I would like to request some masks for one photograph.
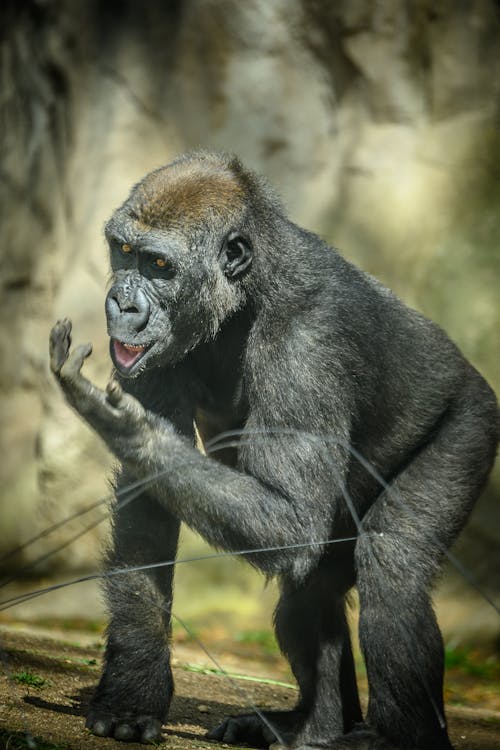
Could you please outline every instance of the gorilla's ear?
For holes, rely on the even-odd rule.
[[[226,238],[219,256],[219,261],[222,269],[227,278],[233,279],[243,274],[249,267],[252,261],[253,255],[252,248],[250,242],[239,234],[233,233]]]

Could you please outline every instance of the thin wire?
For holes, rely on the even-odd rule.
[[[115,495],[106,496],[85,509],[63,519],[26,542],[15,550],[8,553],[9,557],[17,552],[21,551],[42,537],[48,536],[54,531],[76,518],[117,497],[127,496],[115,504],[117,509],[123,509],[133,500],[142,494],[145,488],[165,475],[168,471],[164,470],[144,479],[138,480],[118,490]],[[19,576],[32,570],[40,564],[67,547],[76,541],[89,531],[97,526],[109,517],[109,512],[107,512],[75,534],[67,540],[18,570],[15,575],[0,582],[0,589],[17,580]]]
[[[108,517],[108,514],[102,514],[98,519],[91,523],[56,547],[39,557],[34,561],[20,568],[14,575],[9,578],[3,579],[0,583],[0,589],[16,581],[20,576],[36,567],[48,559],[72,544],[89,531],[93,529]]]
[[[0,602],[0,611],[46,593],[78,583],[99,578],[105,578],[121,574],[184,563],[231,556],[238,556],[314,546],[319,546],[348,541],[356,541],[357,537],[347,537],[342,539],[274,546],[214,554],[112,570],[102,574],[93,574],[66,582]],[[259,434],[266,437],[277,434],[287,434],[291,435],[304,434],[314,439],[329,442],[333,440],[351,453],[365,469],[388,493],[392,493],[408,512],[414,513],[412,509],[405,505],[397,488],[391,487],[384,479],[358,451],[349,444],[332,436],[320,436],[302,431],[274,428],[268,428],[264,430],[228,431],[217,436],[206,444],[205,449],[207,454],[218,451],[224,448],[240,446],[246,442],[239,440],[227,440],[227,438],[253,434]],[[0,563],[9,558],[36,541],[48,535],[70,521],[83,515],[104,503],[105,498],[62,520],[0,558]],[[452,555],[438,538],[434,534],[436,544],[468,582],[473,586],[496,611],[500,613],[500,609],[480,587],[467,569]],[[143,489],[163,476],[167,472],[163,471],[116,491],[116,496],[131,493],[118,507],[123,507],[142,493]],[[68,546],[81,536],[104,520],[109,515],[104,513],[101,517],[64,543],[21,570],[22,573]],[[203,650],[207,656],[215,665],[237,688],[241,692],[241,687],[222,668],[200,640],[194,635],[180,617],[172,613],[181,625]],[[346,488],[342,485],[342,492],[357,528],[359,535],[365,532]],[[273,733],[281,744],[285,744],[277,731],[257,707],[250,706]],[[444,718],[438,708],[433,706],[442,727],[446,726]],[[11,579],[0,584],[5,585],[14,579]],[[139,491],[131,494],[136,487]]]
[[[49,535],[71,521],[88,513],[92,510],[98,507],[113,496],[109,495],[74,513],[66,517],[55,523],[46,529],[40,532],[25,542],[10,550],[0,557],[0,566],[12,557],[20,553],[37,541]],[[3,581],[0,586],[5,585]]]
[[[0,565],[12,557],[22,552],[27,548],[39,540],[48,536],[60,528],[72,521],[88,513],[98,507],[122,496],[137,488],[143,488],[152,482],[166,474],[166,470],[146,478],[134,481],[126,486],[118,489],[113,493],[105,496],[95,502],[56,522],[49,527],[38,533],[25,542],[10,550],[0,557]],[[38,559],[17,573],[24,572],[40,562]],[[0,585],[0,587],[7,584],[3,581]],[[118,502],[118,508],[122,506]]]
[[[336,444],[346,448],[376,480],[387,492],[395,496],[401,506],[415,516],[412,509],[405,505],[397,488],[391,487],[388,484],[364,458],[361,454],[349,444],[332,436],[319,436],[301,431],[301,433],[324,443],[335,439]],[[258,430],[242,431],[234,430],[223,433],[209,442],[208,449],[234,447],[247,443],[240,441],[228,441],[223,438],[240,435],[259,434],[266,438],[273,434],[290,434],[295,436],[298,431],[293,430],[266,428],[266,430]],[[342,494],[356,526],[360,537],[364,535],[368,541],[368,549],[374,568],[379,570],[380,578],[382,582],[384,573],[374,552],[368,535],[366,535],[351,498],[344,483],[340,483]],[[417,668],[416,672],[428,697],[441,729],[446,729],[446,721],[442,712],[435,702],[427,683],[422,673]],[[436,545],[448,556],[448,550],[434,534]],[[486,601],[491,604],[496,611],[500,612],[495,603],[475,585],[478,590],[482,593]],[[407,635],[401,623],[397,622],[397,626],[404,641]],[[462,571],[462,566],[458,566],[458,570]],[[470,581],[470,577],[466,576],[466,580]],[[451,554],[448,559],[452,559]]]
[[[286,545],[272,546],[209,554],[140,565],[113,569],[103,572],[90,574],[64,582],[13,597],[0,601],[0,612],[11,607],[48,593],[68,587],[76,584],[98,579],[103,579],[132,572],[175,566],[176,565],[229,557],[242,556],[280,551],[286,549],[301,549],[316,546],[324,546],[347,542],[357,541],[357,536],[320,541],[297,543]]]
[[[203,643],[194,633],[180,617],[173,612],[171,612],[172,615],[187,632],[190,638],[194,640],[225,678],[229,680],[241,695],[248,706],[261,720],[275,736],[279,744],[286,748],[289,747],[284,740],[279,731],[269,720],[265,715],[253,702],[248,699],[248,694],[238,682],[231,675],[226,672],[215,657],[211,654]]]
[[[405,505],[397,488],[390,487],[384,479],[358,451],[349,444],[332,436],[320,436],[302,431],[276,428],[266,428],[265,430],[239,431],[234,430],[222,433],[206,444],[207,454],[229,447],[241,446],[244,442],[225,439],[242,435],[259,434],[266,438],[276,434],[296,435],[300,433],[322,442],[334,441],[348,450],[377,482],[389,493],[396,497],[398,501],[411,515],[413,510]],[[103,575],[92,575],[37,591],[1,602],[0,612],[10,606],[28,601],[42,594],[77,583],[101,577],[108,577],[122,573],[171,565],[184,562],[191,562],[213,558],[242,555],[263,552],[279,551],[286,549],[328,544],[340,541],[356,541],[356,536],[341,540],[328,540],[324,542],[313,542],[255,549],[201,556],[182,560],[165,562],[110,571]],[[474,578],[434,535],[436,544],[465,578],[499,614],[500,609],[479,586]],[[141,494],[144,488],[164,475],[164,471],[138,481],[119,491],[121,495],[130,493],[118,507],[127,504]],[[57,523],[50,529],[40,533],[26,544],[9,552],[3,559],[8,559],[21,549],[46,536],[70,521],[82,515],[105,502],[101,500],[88,507]],[[40,563],[71,544],[77,539],[105,519],[108,514],[103,514],[100,518],[60,545],[21,570],[22,573]],[[361,522],[346,488],[342,483],[341,490],[360,536],[364,531]],[[195,639],[207,655],[229,680],[234,681],[220,667],[199,639]],[[280,742],[284,744],[276,731],[259,710],[252,707],[261,719],[278,738]],[[432,699],[430,699],[442,728],[446,726],[444,718]],[[188,633],[190,632],[185,623],[179,618],[175,616]],[[14,579],[9,579],[1,584],[5,585]],[[371,551],[374,563],[379,564]],[[129,492],[138,487],[138,492]]]
[[[348,450],[378,483],[399,502],[400,506],[416,518],[417,514],[409,507],[405,503],[397,488],[391,487],[384,479],[358,451],[349,444],[333,435],[328,434],[323,436],[293,429],[281,428],[264,428],[266,429],[234,430],[225,431],[207,442],[206,451],[213,450],[216,443],[218,451],[228,447],[236,447],[242,444],[241,440],[230,440],[226,438],[236,438],[243,435],[259,434],[263,436],[275,434],[282,435],[295,435],[299,433],[320,441],[333,441]],[[484,599],[499,615],[500,607],[482,588],[478,581],[448,549],[439,539],[436,534],[432,534],[434,542],[457,570],[464,578]]]
[[[248,443],[241,440],[227,440],[227,438],[239,438],[253,434],[269,437],[274,434],[294,435],[301,434],[322,442],[335,442],[348,450],[377,482],[390,493],[395,495],[405,509],[414,515],[412,510],[405,505],[398,491],[387,483],[384,479],[359,452],[348,443],[331,434],[322,436],[295,429],[283,428],[264,428],[248,430],[231,430],[223,432],[208,441],[205,446],[205,451],[208,455],[228,447],[237,447]],[[40,539],[47,536],[67,523],[85,514],[113,498],[112,494],[102,499],[56,523],[0,558],[0,564]],[[488,603],[500,615],[500,607],[482,588],[474,576],[435,536],[434,541],[451,563],[462,576]],[[25,566],[14,576],[0,583],[0,588],[14,581],[20,573],[25,573],[68,546],[107,518],[107,513],[64,543]],[[142,491],[128,497],[121,503],[117,503],[117,509],[122,508],[142,493],[143,490],[166,474],[169,470],[165,470],[136,481],[116,491],[115,497],[119,498],[137,488]],[[342,485],[343,494],[359,533],[363,532],[362,522],[355,510],[352,500],[347,494],[347,489]]]

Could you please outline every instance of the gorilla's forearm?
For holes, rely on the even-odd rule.
[[[335,507],[330,496],[324,512],[318,512],[322,499],[314,499],[315,513],[310,513],[311,491],[300,485],[293,488],[295,492],[286,495],[250,475],[223,465],[203,455],[191,445],[189,440],[177,432],[169,421],[146,410],[133,396],[124,392],[117,381],[112,381],[103,393],[82,375],[81,366],[91,347],[79,347],[69,356],[71,326],[68,321],[57,324],[52,335],[52,365],[71,404],[99,434],[130,475],[145,480],[145,487],[167,510],[196,531],[214,546],[230,551],[272,548],[278,549],[248,555],[248,559],[269,575],[282,574],[304,576],[322,552],[318,544],[306,545],[327,540]],[[301,545],[306,546],[287,550],[286,546]]]

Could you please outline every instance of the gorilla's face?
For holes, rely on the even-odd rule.
[[[197,191],[191,190],[190,179],[172,179],[167,170],[160,170],[147,178],[135,188],[127,202],[116,212],[106,226],[106,235],[110,249],[113,278],[106,300],[106,310],[111,356],[115,367],[124,376],[135,377],[148,367],[177,362],[201,342],[215,336],[223,321],[243,304],[246,297],[239,281],[252,263],[251,242],[237,226],[242,223],[242,214],[236,198],[232,213],[233,221],[222,220],[221,201],[226,209],[231,186],[227,177],[201,180],[197,174]]]

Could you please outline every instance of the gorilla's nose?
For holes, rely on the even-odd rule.
[[[108,294],[106,302],[106,313],[109,321],[132,334],[142,331],[146,326],[149,319],[150,311],[150,305],[144,293],[141,289],[125,289],[119,286],[112,288]]]

